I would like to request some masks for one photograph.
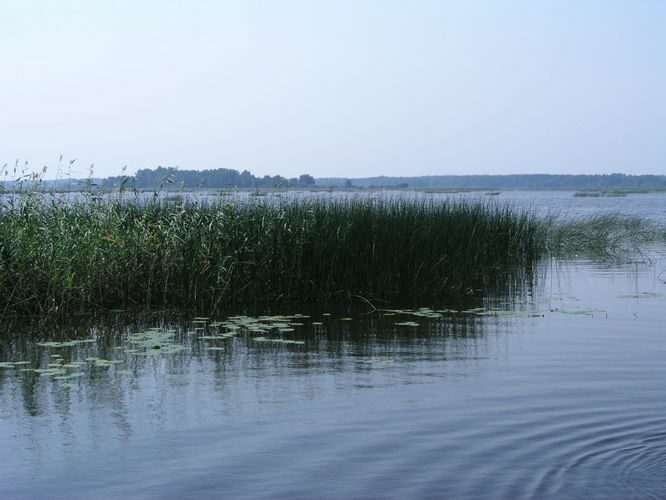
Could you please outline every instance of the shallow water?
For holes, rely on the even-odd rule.
[[[510,297],[493,297],[471,304],[422,304],[445,312],[420,315],[371,311],[362,303],[348,309],[316,308],[272,313],[303,313],[310,317],[289,318],[293,332],[252,333],[244,329],[227,339],[200,339],[229,329],[227,325],[210,325],[215,318],[195,323],[166,318],[110,318],[91,325],[23,331],[21,325],[4,328],[0,361],[27,361],[31,364],[0,368],[0,498],[208,498],[443,498],[662,498],[666,496],[666,276],[666,248],[653,248],[651,261],[639,256],[634,263],[612,265],[583,260],[547,263],[537,284]],[[82,362],[66,372],[84,375],[62,381],[19,369],[44,367],[61,355],[60,365]],[[147,328],[174,329],[173,338],[154,350],[155,337],[139,349],[128,337]],[[59,347],[39,346],[36,342],[72,339],[95,341]],[[256,336],[301,341],[305,344],[256,342]],[[109,366],[86,357],[123,361]],[[419,326],[395,324],[415,321]],[[167,352],[175,344],[183,350]]]

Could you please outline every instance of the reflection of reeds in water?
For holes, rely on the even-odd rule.
[[[437,203],[394,200],[285,201],[236,204],[229,203],[165,202],[132,203],[121,200],[102,201],[89,198],[80,203],[50,202],[29,197],[0,213],[0,292],[5,299],[4,312],[62,313],[99,308],[172,307],[199,307],[211,310],[223,304],[289,300],[301,301],[357,294],[374,298],[442,296],[464,292],[479,285],[481,279],[523,264],[529,264],[539,257],[541,224],[531,216],[500,205],[457,202]]]
[[[255,377],[258,369],[268,376],[278,373],[288,380],[295,370],[317,374],[375,370],[405,362],[448,359],[482,355],[485,346],[476,338],[483,336],[484,323],[473,313],[462,311],[431,312],[402,310],[389,313],[380,311],[358,313],[344,305],[331,315],[315,308],[306,314],[255,316],[220,316],[218,320],[198,318],[193,319],[161,314],[131,315],[105,315],[73,318],[65,322],[30,323],[23,320],[9,320],[4,338],[6,349],[0,355],[0,388],[20,383],[20,394],[13,398],[5,413],[14,417],[22,411],[35,415],[54,413],[66,417],[73,411],[67,399],[70,389],[93,405],[104,404],[120,409],[125,407],[129,381],[152,379],[156,373],[164,392],[172,391],[174,376],[188,383],[205,372],[205,384],[236,384]],[[402,326],[402,320],[418,317],[419,327]],[[290,356],[295,353],[310,353],[304,356]]]

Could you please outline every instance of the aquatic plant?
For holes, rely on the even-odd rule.
[[[568,256],[576,254],[583,254],[613,258],[621,257],[638,252],[648,244],[652,242],[666,240],[666,231],[657,224],[639,217],[616,214],[604,214],[578,218],[572,220],[562,219],[553,217],[542,222],[544,234],[543,238],[544,244],[549,253],[560,256]]]
[[[5,299],[0,313],[67,313],[105,308],[194,308],[210,312],[225,304],[292,300],[299,301],[360,296],[370,299],[389,299],[397,296],[438,297],[469,292],[490,277],[532,264],[540,257],[542,226],[533,216],[496,203],[452,201],[368,200],[363,199],[250,201],[236,204],[224,201],[163,200],[156,196],[148,202],[120,196],[106,199],[88,196],[76,201],[41,194],[10,199],[0,209],[0,293]]]

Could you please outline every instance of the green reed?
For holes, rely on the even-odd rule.
[[[41,195],[24,197],[5,204],[0,213],[0,293],[5,299],[0,308],[0,313],[67,313],[107,308],[196,308],[209,311],[233,303],[319,300],[357,295],[371,299],[388,299],[398,297],[438,297],[466,293],[481,285],[484,279],[533,263],[542,254],[541,225],[533,216],[494,204],[481,203],[351,199],[335,201],[295,200],[272,202],[213,203],[161,200],[157,197],[148,202],[86,197],[78,203]]]
[[[655,222],[646,220],[640,217],[617,214],[604,214],[577,218],[572,220],[552,218],[542,221],[544,231],[543,244],[549,253],[560,256],[568,256],[580,254],[603,258],[623,258],[628,255],[640,252],[647,244],[657,241],[666,241],[666,230]]]

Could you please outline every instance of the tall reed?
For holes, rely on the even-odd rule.
[[[649,221],[639,217],[613,213],[567,219],[552,217],[542,221],[543,233],[542,242],[548,253],[560,256],[568,256],[582,254],[598,257],[615,259],[639,252],[647,244],[657,241],[666,241],[666,229],[653,221]]]
[[[167,202],[155,197],[151,202],[88,198],[80,202],[60,201],[52,197],[29,196],[2,208],[0,215],[0,293],[3,298],[0,313],[66,313],[107,308],[196,308],[209,311],[231,303],[316,300],[355,294],[368,298],[435,297],[463,293],[480,285],[488,277],[502,274],[506,269],[530,265],[541,255],[540,224],[534,217],[497,204],[392,200],[369,200],[250,202],[237,203]]]

